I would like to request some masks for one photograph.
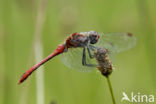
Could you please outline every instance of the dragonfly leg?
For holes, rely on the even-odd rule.
[[[84,46],[83,50],[82,63],[83,66],[94,67],[98,66],[97,65],[91,64],[87,64],[86,61],[86,53],[85,52],[86,50]]]
[[[87,48],[89,56],[91,59],[94,58],[94,55],[92,55],[90,49],[93,50],[90,48],[91,47],[87,45]]]
[[[90,50],[91,49],[93,51],[94,51],[98,48],[94,46],[89,44],[88,46]]]

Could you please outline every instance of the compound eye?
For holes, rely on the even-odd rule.
[[[99,38],[99,37],[98,33],[94,31],[90,31],[89,34],[90,43],[93,44],[97,43]]]

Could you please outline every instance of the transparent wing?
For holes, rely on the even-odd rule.
[[[101,47],[108,49],[108,50],[110,53],[111,54],[117,53],[120,52],[125,51],[135,46],[136,44],[136,37],[133,35],[129,33],[100,33],[100,37],[98,43],[94,46]]]
[[[81,72],[90,72],[94,69],[97,69],[94,67],[83,66],[82,63],[83,49],[84,48],[69,48],[68,51],[62,54],[62,62],[68,67],[72,69],[75,69]],[[86,52],[86,62],[89,64],[96,64],[95,59],[90,59],[89,55],[88,54],[87,49]]]

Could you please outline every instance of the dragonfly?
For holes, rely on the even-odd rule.
[[[85,71],[89,72],[93,70],[98,65],[95,65],[95,55],[94,53],[98,46],[99,47],[104,48],[108,50],[111,55],[112,55],[115,53],[119,53],[119,52],[127,50],[135,46],[136,42],[136,37],[130,33],[99,33],[94,31],[90,31],[88,32],[72,33],[65,41],[64,43],[59,45],[55,50],[54,52],[53,52],[48,56],[40,62],[36,64],[26,71],[21,77],[18,83],[19,84],[26,80],[32,73],[42,65],[54,57],[58,55],[62,54],[62,60],[64,64],[68,67],[73,69],[77,69],[80,71]]]

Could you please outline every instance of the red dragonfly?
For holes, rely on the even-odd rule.
[[[77,69],[80,71],[90,71],[96,67],[97,65],[93,64],[95,63],[94,56],[93,52],[96,50],[96,47],[99,47],[107,49],[111,54],[120,52],[128,49],[133,47],[134,46],[136,42],[136,37],[129,33],[100,33],[93,31],[88,31],[90,32],[85,32],[75,33],[71,34],[66,40],[64,44],[59,45],[54,52],[40,62],[29,69],[22,75],[18,83],[20,84],[21,83],[28,78],[31,74],[33,72],[43,64],[54,57],[60,54],[63,54],[62,60],[65,65],[73,69]],[[91,60],[92,59],[94,60]]]

